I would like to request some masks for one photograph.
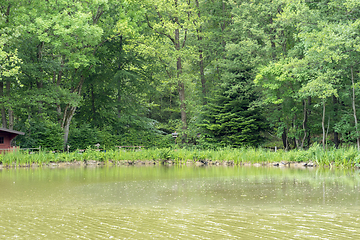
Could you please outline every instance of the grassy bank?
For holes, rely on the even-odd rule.
[[[189,161],[216,161],[220,162],[227,161],[233,161],[236,166],[242,163],[264,163],[287,162],[311,162],[320,166],[330,165],[345,167],[359,167],[360,155],[356,148],[349,148],[333,149],[325,151],[320,146],[315,146],[305,151],[295,150],[286,152],[282,151],[273,152],[266,149],[244,148],[240,148],[236,149],[226,148],[218,150],[172,149],[144,149],[140,151],[122,151],[116,150],[96,151],[88,150],[82,153],[76,151],[68,153],[51,153],[44,151],[31,154],[21,151],[3,154],[0,155],[0,163],[4,166],[18,165],[45,164],[62,162],[85,161],[93,160],[101,162],[134,161],[151,161],[162,162],[166,160],[171,160],[176,164],[183,164]]]

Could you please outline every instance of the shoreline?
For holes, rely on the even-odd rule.
[[[55,162],[36,164],[38,163],[26,164],[16,164],[14,163],[10,165],[6,164],[0,164],[0,169],[25,168],[31,168],[44,167],[55,168],[78,167],[92,167],[115,166],[190,166],[200,167],[217,166],[225,166],[229,167],[233,166],[254,167],[268,167],[291,168],[302,168],[300,169],[323,167],[325,168],[338,167],[333,164],[329,165],[320,165],[310,161],[308,162],[269,162],[271,163],[265,162],[261,163],[241,162],[239,164],[235,164],[234,161],[214,161],[210,160],[194,161],[178,162],[171,160],[139,160],[133,161],[129,160],[111,161],[113,160],[105,161],[97,161],[93,160],[81,161],[75,161],[68,162]],[[355,166],[351,168],[359,168]]]
[[[0,168],[43,166],[52,166],[50,167],[74,165],[78,166],[109,165],[155,165],[182,166],[186,165],[205,166],[216,166],[220,165],[229,166],[235,165],[240,166],[264,166],[287,167],[315,167],[358,168],[360,167],[360,153],[356,148],[340,149],[336,149],[329,151],[325,151],[319,148],[310,149],[305,151],[301,150],[282,152],[284,151],[273,152],[262,149],[246,148],[241,148],[237,149],[201,150],[177,149],[146,149],[139,151],[122,151],[114,150],[98,151],[88,150],[84,152],[78,152],[50,153],[46,151],[40,151],[37,153],[15,152],[3,154],[0,155]]]

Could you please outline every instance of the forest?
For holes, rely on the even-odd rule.
[[[16,145],[23,147],[40,147],[52,150],[63,150],[67,145],[72,150],[92,147],[98,142],[103,149],[118,146],[168,147],[176,144],[171,133],[178,132],[177,142],[178,146],[205,149],[248,146],[261,147],[276,147],[286,149],[306,149],[316,142],[326,149],[352,145],[360,149],[360,139],[357,107],[359,103],[360,69],[360,1],[354,0],[92,0],[0,0],[0,106],[2,127],[22,131],[25,135],[16,137]]]

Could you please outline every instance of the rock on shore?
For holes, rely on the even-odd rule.
[[[309,168],[318,167],[318,165],[312,161],[306,162],[279,162],[267,163],[265,162],[261,163],[241,162],[237,164],[233,161],[224,161],[202,160],[196,160],[198,161],[191,160],[179,162],[172,160],[136,160],[134,161],[130,160],[126,160],[116,161],[110,160],[105,162],[103,161],[88,160],[84,161],[75,161],[69,162],[54,162],[39,164],[34,163],[32,164],[20,164],[4,165],[0,163],[0,169],[5,168],[30,167],[45,167],[56,168],[77,166],[86,167],[111,166],[145,166],[164,165],[168,166],[179,165],[194,166],[198,167],[211,166],[235,166],[235,165],[247,167],[247,166],[260,167],[273,167],[296,168]]]

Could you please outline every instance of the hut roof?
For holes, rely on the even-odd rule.
[[[12,130],[4,128],[0,128],[0,131],[11,133],[19,135],[23,135],[26,133],[23,132]]]

